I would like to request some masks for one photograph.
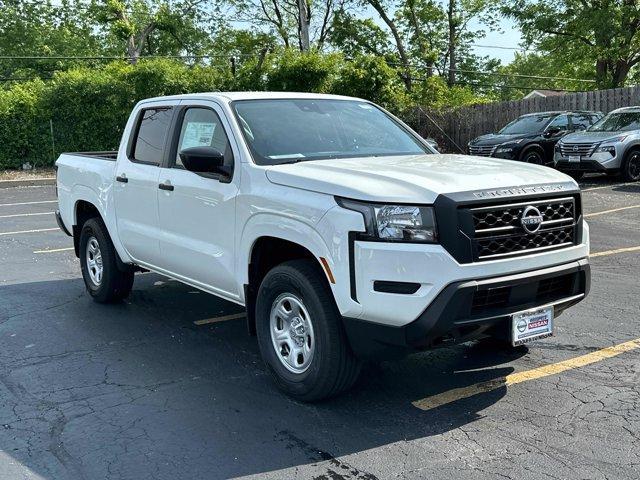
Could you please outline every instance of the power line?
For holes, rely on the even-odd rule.
[[[449,71],[464,73],[471,73],[489,75],[493,76],[512,77],[533,79],[548,80],[557,80],[578,82],[591,83],[596,83],[595,80],[562,77],[540,76],[533,75],[513,74],[501,73],[485,71],[480,71],[461,69],[454,69],[448,68]]]
[[[534,75],[514,74],[465,69],[455,69],[449,68],[444,70],[455,72],[490,76],[511,77],[542,80],[551,80],[568,81],[590,83],[596,83],[595,80],[561,77],[542,76]],[[430,68],[422,65],[409,64],[409,67],[419,70],[427,70]],[[392,66],[403,67],[403,63],[393,62],[387,62],[388,65]]]
[[[524,47],[511,47],[492,45],[472,44],[471,47],[483,48],[496,49],[506,50],[517,51],[533,51],[533,49]]]
[[[220,54],[198,55],[142,55],[137,57],[127,56],[43,56],[35,55],[13,56],[8,55],[0,56],[0,60],[130,60],[134,58],[141,59],[165,58],[188,59],[228,58],[227,59],[237,57],[253,57],[258,55],[256,54],[243,54],[242,53],[232,55]]]

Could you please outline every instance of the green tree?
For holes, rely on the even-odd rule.
[[[636,0],[507,0],[503,11],[517,21],[523,33],[526,42],[533,44],[543,53],[554,54],[560,53],[568,62],[588,62],[592,65],[590,77],[595,79],[599,88],[613,88],[623,86],[634,68],[640,63],[640,3]]]

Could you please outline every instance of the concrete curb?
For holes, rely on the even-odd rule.
[[[47,186],[56,184],[56,177],[47,177],[45,178],[34,178],[30,179],[10,180],[0,180],[0,189],[7,188],[18,187],[41,186]]]

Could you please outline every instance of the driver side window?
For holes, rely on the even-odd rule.
[[[180,152],[187,148],[205,146],[212,147],[221,153],[224,157],[224,166],[233,166],[233,153],[227,136],[222,125],[219,117],[215,111],[207,108],[200,108],[194,107],[185,111],[180,132],[175,162],[175,166],[184,167],[180,157]]]
[[[567,131],[569,128],[569,120],[568,115],[560,115],[557,117],[548,125],[547,130],[558,128],[561,131]]]

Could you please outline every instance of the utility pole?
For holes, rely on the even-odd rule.
[[[306,0],[298,0],[299,19],[300,47],[303,52],[309,51],[310,47],[309,28],[310,21],[307,3],[306,4]]]

